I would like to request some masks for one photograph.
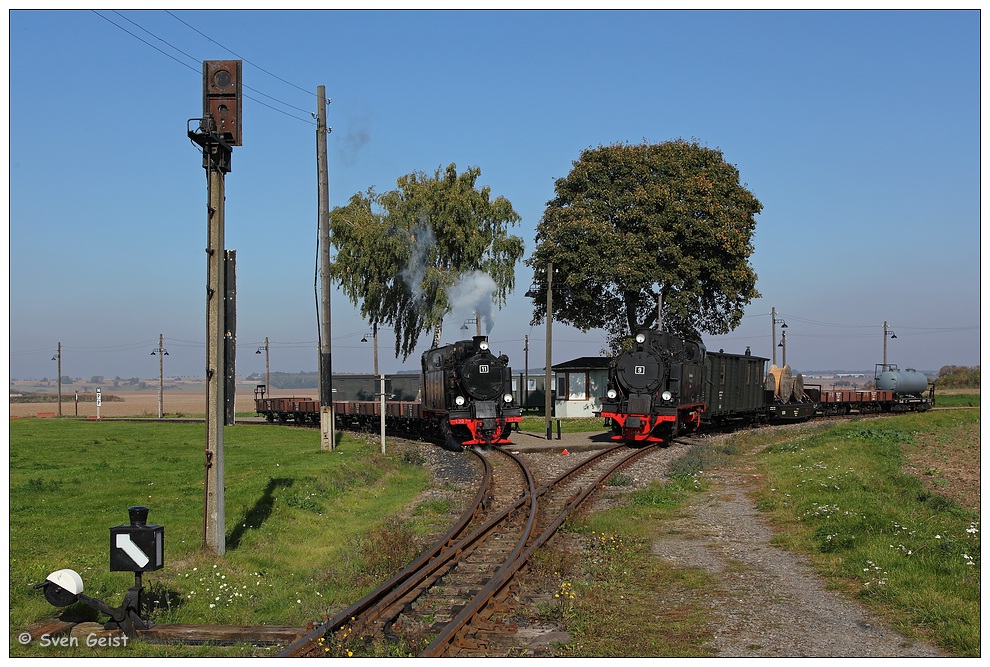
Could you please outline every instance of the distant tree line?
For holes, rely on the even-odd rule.
[[[980,365],[971,367],[948,365],[940,369],[937,381],[939,388],[980,388]]]
[[[317,371],[311,372],[299,372],[295,373],[279,372],[274,372],[270,373],[272,388],[287,389],[307,389],[319,387],[319,375]]]

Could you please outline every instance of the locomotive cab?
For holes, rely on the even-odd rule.
[[[608,386],[602,404],[602,416],[611,420],[614,440],[638,442],[665,442],[682,431],[696,428],[704,411],[703,387],[702,383],[706,349],[701,342],[681,339],[667,332],[645,330],[636,334],[633,349],[618,356],[610,364]]]

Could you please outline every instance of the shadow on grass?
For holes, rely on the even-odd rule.
[[[274,506],[275,498],[275,491],[280,488],[284,489],[290,487],[295,480],[288,478],[271,478],[266,486],[261,496],[252,507],[238,523],[236,528],[226,537],[226,546],[228,550],[236,549],[247,530],[258,529],[271,514]]]

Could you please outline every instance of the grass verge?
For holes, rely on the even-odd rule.
[[[610,509],[576,517],[566,525],[565,541],[542,551],[533,567],[533,575],[551,595],[543,606],[544,620],[568,631],[571,641],[553,647],[553,655],[563,657],[710,656],[709,632],[710,612],[697,603],[718,590],[718,582],[700,569],[674,567],[652,556],[650,544],[664,538],[666,520],[676,518],[683,504],[708,488],[701,470],[735,465],[737,454],[754,454],[760,469],[759,507],[774,521],[777,545],[805,555],[829,585],[862,602],[904,635],[932,642],[953,656],[980,656],[980,524],[978,511],[968,508],[973,494],[959,494],[959,502],[946,495],[963,476],[944,475],[945,487],[934,489],[923,474],[911,474],[909,463],[919,445],[946,458],[946,472],[979,465],[979,411],[949,411],[857,421],[800,435],[774,428],[734,435],[724,446],[697,446],[677,462],[670,479],[629,493],[627,502]]]
[[[804,438],[790,440],[765,448],[759,458],[766,482],[758,494],[760,509],[772,515],[780,546],[807,554],[818,572],[889,620],[893,627],[904,634],[929,640],[956,656],[980,656],[980,513],[928,488],[919,476],[905,473],[905,452],[921,441],[938,439],[939,434],[954,430],[975,437],[975,448],[968,451],[974,465],[979,465],[979,411],[948,411],[851,422]]]

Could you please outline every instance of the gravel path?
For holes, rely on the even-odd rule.
[[[716,576],[720,586],[705,602],[712,608],[715,630],[713,641],[719,657],[933,657],[944,655],[933,646],[909,640],[888,629],[860,605],[828,589],[800,556],[771,545],[772,532],[746,493],[757,477],[742,459],[736,468],[709,472],[710,489],[684,510],[684,516],[669,526],[670,535],[652,547],[655,554],[678,565],[700,567]]]

